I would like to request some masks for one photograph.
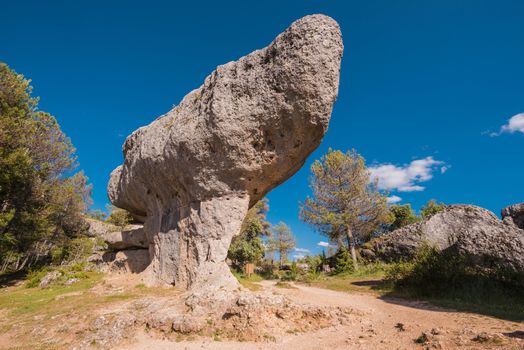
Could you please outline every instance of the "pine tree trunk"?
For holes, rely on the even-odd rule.
[[[358,265],[355,247],[355,240],[352,231],[348,226],[347,228],[347,236],[349,244],[349,246],[355,270],[359,269],[358,268]]]

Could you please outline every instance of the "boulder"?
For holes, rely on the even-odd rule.
[[[148,248],[149,244],[144,230],[142,226],[135,226],[127,230],[121,231],[111,232],[104,234],[103,238],[109,249],[116,250],[122,250],[136,248]]]
[[[389,234],[378,238],[366,244],[367,249],[371,250],[377,259],[385,261],[409,260],[414,255],[417,248],[424,244],[428,244],[441,250],[445,250],[465,255],[472,259],[479,266],[502,268],[513,272],[524,273],[524,231],[513,225],[508,225],[503,222],[493,213],[480,207],[469,205],[450,205],[440,212],[423,221],[412,224],[396,230]]]
[[[333,105],[338,93],[339,74],[343,47],[339,25],[332,19],[323,15],[311,15],[296,21],[267,47],[253,52],[235,61],[220,66],[206,78],[202,86],[186,95],[176,107],[147,126],[138,129],[127,138],[123,146],[124,164],[113,171],[108,186],[109,198],[114,205],[144,219],[144,230],[151,250],[151,263],[144,274],[147,284],[173,284],[180,288],[204,287],[233,289],[238,287],[238,282],[231,274],[225,260],[232,237],[238,233],[248,209],[270,191],[298,171],[308,157],[319,145],[327,129]]]
[[[63,274],[59,271],[50,271],[52,272],[48,272],[41,280],[39,284],[39,288],[45,288],[49,286],[58,280],[62,275]]]
[[[117,231],[118,229],[116,226],[99,220],[88,217],[83,217],[84,221],[89,225],[89,227],[87,231],[87,235],[90,237],[101,237],[110,232]]]
[[[503,208],[501,211],[501,215],[504,221],[507,222],[511,223],[522,229],[524,229],[524,203],[518,203],[520,204],[516,204]]]

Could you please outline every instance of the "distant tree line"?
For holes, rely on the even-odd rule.
[[[300,217],[303,221],[312,225],[316,230],[338,246],[338,250],[334,259],[337,270],[358,269],[357,247],[363,243],[378,235],[386,233],[429,217],[445,208],[445,204],[430,200],[421,210],[421,217],[417,216],[409,204],[387,206],[387,193],[379,192],[377,184],[377,180],[373,181],[370,176],[370,172],[366,167],[364,158],[354,150],[345,152],[330,149],[320,160],[315,161],[311,167],[311,175],[310,185],[312,192],[312,196],[307,198],[301,206]]]
[[[429,217],[443,209],[445,205],[432,199],[421,209],[420,216],[415,213],[410,204],[396,205],[387,205],[387,194],[378,190],[377,182],[371,180],[364,158],[354,150],[345,152],[329,149],[329,151],[311,166],[311,178],[310,183],[312,195],[301,204],[299,216],[303,221],[311,225],[321,234],[327,237],[337,249],[329,259],[322,255],[301,259],[310,263],[312,258],[316,263],[316,269],[322,264],[329,263],[338,272],[358,269],[358,257],[357,248],[370,239]],[[253,263],[262,266],[284,266],[289,263],[288,254],[297,244],[289,227],[283,221],[272,227],[266,218],[269,207],[266,198],[249,210],[238,236],[234,236],[228,255],[233,266],[240,272],[246,263]],[[279,258],[276,265],[274,257],[277,253]]]

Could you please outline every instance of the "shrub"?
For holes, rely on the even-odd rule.
[[[300,273],[298,268],[296,262],[293,262],[291,265],[290,270],[284,272],[284,274],[279,278],[283,281],[295,281],[300,278],[299,277]]]
[[[25,287],[29,288],[33,288],[38,286],[43,277],[50,271],[49,268],[41,268],[43,269],[31,270],[29,271],[26,277],[26,281]]]
[[[342,246],[337,252],[334,257],[335,269],[335,273],[337,274],[346,272],[350,272],[354,271],[354,266],[350,250]]]
[[[386,279],[392,282],[394,287],[398,291],[402,291],[414,296],[431,297],[456,299],[476,303],[483,303],[489,300],[499,301],[514,297],[519,297],[521,287],[523,282],[522,276],[513,272],[494,267],[488,268],[478,265],[468,256],[451,251],[440,251],[436,248],[425,245],[419,248],[412,260],[394,264],[386,271]]]
[[[85,260],[88,256],[92,254],[95,244],[95,240],[85,236],[81,236],[67,241],[62,242],[62,244],[54,247],[50,250],[51,261],[53,265],[69,265],[81,262]]]
[[[114,207],[111,207],[111,210],[109,216],[106,221],[107,222],[116,226],[122,229],[124,229],[132,220],[133,219],[129,212],[123,209],[118,208]]]
[[[439,212],[443,211],[446,207],[447,206],[443,203],[438,203],[433,199],[429,201],[421,208],[421,217],[425,219],[427,219]]]

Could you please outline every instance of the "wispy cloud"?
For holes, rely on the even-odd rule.
[[[310,253],[310,250],[305,248],[299,248],[298,247],[294,248],[295,253],[296,252],[303,253]]]
[[[395,195],[387,197],[387,203],[390,204],[394,204],[399,202],[403,199],[401,197]]]
[[[317,243],[318,246],[325,247],[329,247],[329,243],[327,242],[321,241]]]
[[[302,254],[296,254],[292,256],[293,258],[293,260],[297,260],[302,259],[306,256]]]
[[[510,118],[507,123],[500,128],[499,132],[492,132],[488,134],[492,137],[495,137],[500,135],[504,133],[512,133],[519,132],[524,133],[524,113],[520,113]]]
[[[439,169],[442,174],[449,168],[443,161],[436,160],[430,156],[425,158],[414,160],[408,164],[400,166],[392,164],[381,164],[369,167],[371,174],[371,180],[378,180],[378,188],[382,190],[405,192],[423,191],[426,188],[422,186],[419,183],[431,180],[435,171]]]

